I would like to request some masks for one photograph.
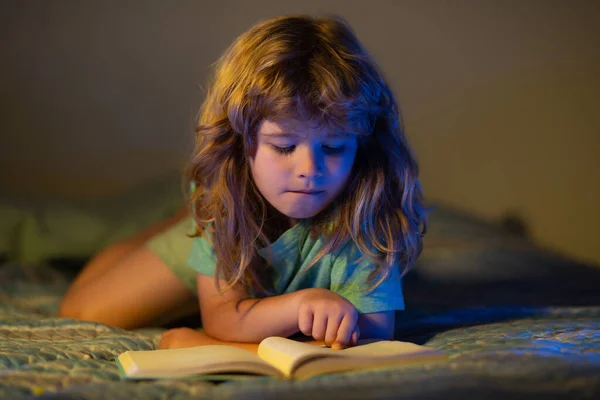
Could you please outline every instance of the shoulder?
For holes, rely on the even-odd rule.
[[[360,266],[364,268],[371,266],[375,268],[377,265],[376,261],[362,250],[351,238],[350,240],[334,252],[332,254],[333,264],[349,268]]]

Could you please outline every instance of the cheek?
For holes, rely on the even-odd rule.
[[[349,174],[352,169],[355,157],[355,153],[353,153],[347,157],[343,157],[331,160],[330,168],[331,171],[335,171],[333,175],[339,178],[345,177]]]
[[[285,164],[275,155],[268,151],[262,151],[261,151],[260,147],[250,165],[254,179],[262,181],[271,180],[274,178],[279,177],[285,172]]]

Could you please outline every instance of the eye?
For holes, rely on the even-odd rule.
[[[344,146],[330,146],[324,145],[323,148],[325,153],[331,155],[339,154],[343,152],[344,152],[345,148]]]
[[[295,149],[295,145],[284,147],[277,146],[275,145],[271,145],[273,149],[274,150],[278,153],[280,154],[287,155],[291,154],[294,150]]]

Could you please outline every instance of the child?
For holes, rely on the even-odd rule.
[[[62,315],[109,323],[126,328],[133,328],[176,317],[199,304],[205,334],[189,329],[166,331],[159,347],[180,347],[218,341],[256,343],[268,336],[290,336],[300,332],[335,348],[343,348],[361,338],[392,338],[394,326],[394,311],[404,308],[400,279],[419,255],[426,226],[417,165],[404,136],[396,101],[387,83],[346,22],[338,18],[318,18],[293,16],[270,19],[255,26],[236,40],[218,62],[214,82],[203,105],[197,133],[195,151],[185,178],[194,185],[188,196],[191,219],[184,212],[116,249],[99,254],[83,271],[60,305]]]

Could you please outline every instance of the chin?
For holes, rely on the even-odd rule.
[[[286,212],[284,213],[287,217],[295,219],[302,219],[311,218],[318,214],[321,210],[319,209],[320,210],[315,210],[307,211],[309,210],[303,211],[295,210],[290,212]]]
[[[312,204],[314,205],[306,204],[281,204],[279,205],[271,203],[274,208],[282,214],[289,218],[296,219],[304,219],[311,218],[315,216],[321,212],[325,207],[321,204]]]

